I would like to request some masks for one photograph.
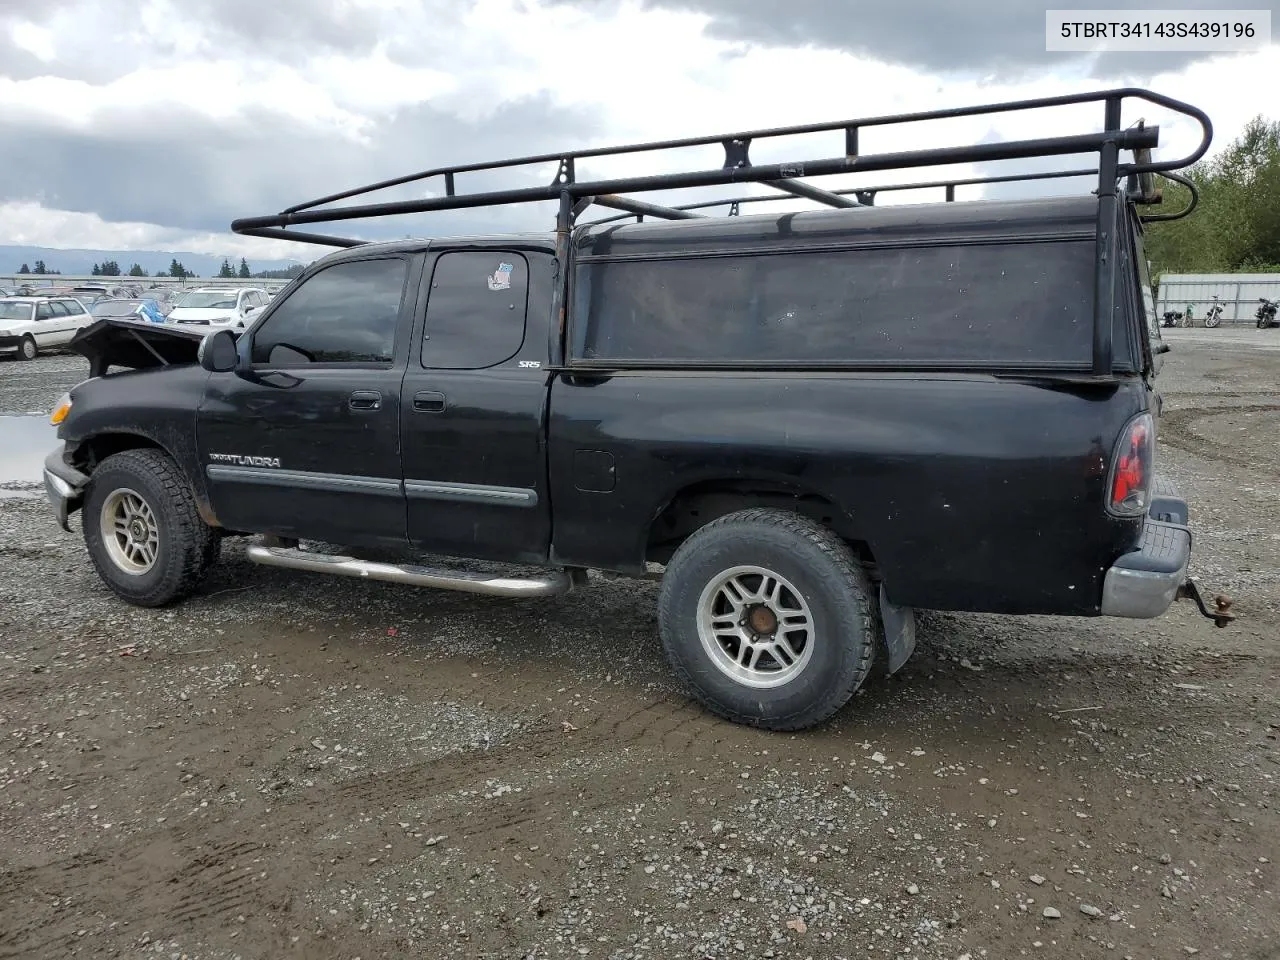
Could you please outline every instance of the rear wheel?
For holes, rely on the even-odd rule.
[[[83,507],[83,532],[89,555],[101,579],[117,596],[133,604],[146,607],[164,606],[189,594],[217,556],[218,535],[201,520],[190,486],[172,459],[159,450],[131,450],[108,457],[93,471]]]
[[[33,360],[38,356],[38,347],[33,337],[29,335],[23,337],[19,344],[18,348],[17,355],[20,360],[28,361]]]
[[[776,509],[749,509],[725,516],[696,531],[676,552],[664,573],[659,602],[659,621],[664,647],[674,671],[708,709],[735,722],[777,730],[801,730],[825,720],[843,705],[865,680],[875,654],[879,630],[872,585],[849,547],[827,528],[800,515]]]

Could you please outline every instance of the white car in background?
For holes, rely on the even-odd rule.
[[[20,360],[32,360],[43,350],[65,346],[81,328],[88,326],[95,320],[79,300],[71,297],[0,297],[0,355],[13,354]]]
[[[257,288],[202,288],[188,291],[178,296],[166,318],[167,323],[197,324],[209,327],[211,332],[220,329],[243,330],[259,311],[269,303],[269,298],[264,290]]]

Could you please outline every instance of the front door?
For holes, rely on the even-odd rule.
[[[420,257],[386,256],[340,261],[315,272],[272,308],[259,325],[242,335],[239,347],[252,361],[249,374],[215,373],[210,376],[197,421],[199,448],[216,517],[228,529],[350,545],[404,545],[406,529],[400,454],[401,383],[408,353],[413,304],[405,291],[415,291]]]
[[[409,539],[423,551],[473,558],[534,563],[546,561],[550,535],[550,506],[546,493],[544,423],[547,389],[545,324],[541,336],[526,337],[526,311],[549,301],[552,261],[546,253],[475,249],[443,252],[424,271],[422,285],[427,303],[424,330],[406,372],[401,406]],[[529,297],[531,274],[536,295]]]

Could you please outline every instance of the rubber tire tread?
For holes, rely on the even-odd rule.
[[[879,614],[874,587],[852,550],[833,531],[802,515],[777,508],[750,508],[725,515],[696,530],[678,549],[665,569],[660,590],[658,616],[664,651],[677,678],[709,711],[736,723],[778,731],[798,731],[822,723],[845,705],[867,678],[879,647]],[[820,566],[808,572],[828,594],[823,600],[853,605],[858,623],[847,625],[848,632],[841,634],[852,655],[840,658],[840,668],[829,677],[818,697],[802,708],[787,715],[764,715],[748,706],[757,695],[751,688],[741,687],[741,703],[735,706],[709,698],[682,661],[677,648],[692,645],[699,657],[705,657],[695,624],[677,621],[674,585],[682,575],[685,564],[726,534],[752,528],[781,534],[799,546],[808,545],[819,550]]]
[[[139,607],[159,607],[169,605],[190,595],[217,554],[219,536],[200,517],[190,483],[174,461],[164,452],[153,449],[136,449],[115,454],[102,461],[92,473],[82,513],[82,530],[90,557],[100,578],[118,597]],[[113,490],[122,486],[134,488],[149,502],[160,526],[160,556],[156,559],[162,570],[159,578],[143,575],[153,582],[138,590],[140,580],[120,571],[105,553],[99,530],[99,518],[103,500]]]

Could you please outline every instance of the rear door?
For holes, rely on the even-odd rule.
[[[69,342],[78,330],[92,322],[92,318],[79,300],[70,299],[63,302],[68,314],[68,325],[60,342],[65,343]]]
[[[32,335],[39,347],[46,348],[57,345],[61,342],[60,335],[69,323],[69,319],[66,309],[59,301],[46,300],[37,304]]]
[[[549,302],[549,293],[530,296],[531,277],[535,291],[550,291],[551,257],[538,252],[492,249],[443,251],[424,269],[420,302],[426,301],[425,321],[405,376],[402,405],[402,425],[409,539],[427,552],[476,558],[536,563],[547,559],[550,534],[550,511],[546,491],[544,425],[547,392],[545,324],[542,337],[526,337],[527,312]]]

